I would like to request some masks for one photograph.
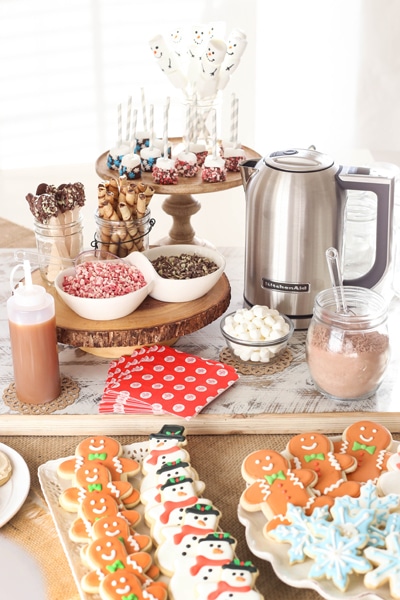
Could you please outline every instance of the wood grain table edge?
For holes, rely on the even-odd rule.
[[[106,433],[110,435],[147,435],[155,431],[168,421],[184,424],[188,435],[233,435],[256,434],[283,434],[307,432],[311,430],[322,433],[338,434],[355,421],[366,420],[377,422],[393,431],[400,431],[400,413],[349,412],[345,413],[280,414],[234,415],[198,415],[193,419],[187,420],[167,415],[132,415],[110,414],[88,415],[34,415],[8,414],[0,415],[0,426],[2,435],[14,435],[27,436],[31,435],[52,436],[56,435],[73,436],[99,435]]]

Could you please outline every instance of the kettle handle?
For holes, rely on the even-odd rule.
[[[374,263],[369,271],[359,278],[343,281],[343,285],[348,285],[371,288],[379,283],[387,270],[391,256],[393,212],[394,196],[394,174],[392,177],[375,175],[370,175],[370,169],[357,167],[343,167],[341,166],[336,174],[337,181],[341,188],[345,190],[351,190],[370,191],[376,194],[377,198],[376,241],[375,246],[376,250]]]

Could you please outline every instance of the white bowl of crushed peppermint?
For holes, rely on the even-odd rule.
[[[148,295],[154,284],[154,270],[148,259],[140,252],[133,252],[124,259],[115,258],[110,260],[108,254],[106,260],[91,259],[89,258],[76,262],[74,267],[68,268],[59,273],[55,281],[55,288],[60,298],[76,313],[85,319],[102,321],[118,319],[126,316],[136,310]]]
[[[159,246],[146,250],[143,254],[148,258],[154,269],[154,285],[149,295],[156,300],[173,303],[193,301],[201,297],[210,291],[222,276],[226,263],[224,256],[217,250],[204,246],[177,244]]]

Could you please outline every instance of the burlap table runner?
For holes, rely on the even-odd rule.
[[[240,472],[241,464],[245,456],[256,449],[264,447],[279,450],[284,448],[290,436],[278,435],[227,435],[213,436],[187,436],[188,449],[192,466],[197,470],[199,477],[206,485],[203,495],[212,501],[222,512],[220,526],[238,540],[236,555],[243,560],[252,560],[261,571],[256,585],[266,599],[283,600],[315,600],[321,597],[315,591],[291,588],[279,580],[269,564],[252,555],[245,542],[244,529],[237,518],[238,500],[245,485]],[[0,441],[13,448],[22,455],[29,467],[32,481],[30,493],[22,509],[2,528],[1,533],[18,543],[34,555],[44,574],[47,584],[49,600],[79,600],[79,595],[51,517],[43,498],[37,476],[38,466],[49,460],[72,455],[81,437],[54,437],[0,436]],[[119,440],[123,445],[147,440],[147,437],[127,436],[119,436]]]

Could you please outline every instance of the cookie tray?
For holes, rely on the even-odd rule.
[[[80,551],[83,545],[73,542],[70,538],[68,532],[73,521],[77,518],[77,514],[65,511],[59,504],[59,497],[63,490],[71,486],[71,481],[58,478],[57,469],[59,464],[67,459],[72,457],[65,457],[58,459],[49,461],[39,466],[38,471],[39,480],[43,493],[51,514],[68,562],[78,589],[81,600],[100,600],[99,594],[87,594],[81,588],[80,581],[83,576],[89,569],[82,562],[80,556]],[[149,441],[122,446],[123,456],[131,458],[141,462],[148,452]],[[135,529],[140,533],[149,534],[149,529],[142,518],[142,520]],[[131,483],[138,489],[140,485],[141,475],[137,474],[134,478],[130,478]],[[144,507],[140,504],[134,508],[139,512]],[[159,578],[168,581],[163,575]]]

